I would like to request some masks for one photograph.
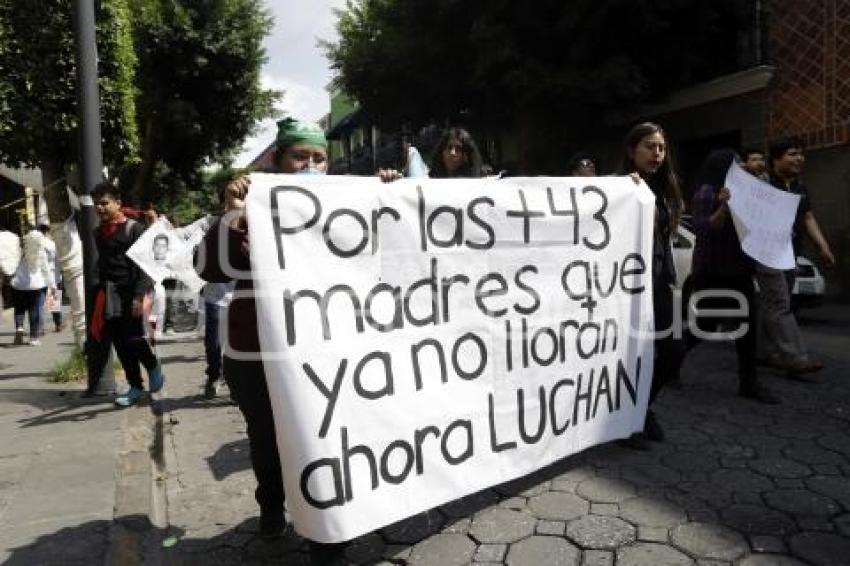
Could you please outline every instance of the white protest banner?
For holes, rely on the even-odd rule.
[[[195,293],[205,284],[198,276],[194,269],[192,261],[193,250],[175,230],[169,221],[164,218],[160,218],[148,227],[127,252],[127,256],[143,269],[155,283],[160,283],[165,279],[176,279],[181,281]]]
[[[730,191],[729,207],[742,248],[745,253],[763,265],[776,269],[786,270],[795,268],[796,262],[792,245],[792,228],[800,199],[799,195],[780,190],[744,170],[738,163],[733,161],[727,173],[725,185]]]
[[[407,179],[383,185],[376,178],[252,174],[247,204],[251,260],[261,345],[275,420],[288,505],[296,530],[313,541],[344,541],[473,492],[529,473],[577,451],[642,430],[653,368],[651,263],[654,198],[645,185],[637,186],[629,177],[435,180]]]

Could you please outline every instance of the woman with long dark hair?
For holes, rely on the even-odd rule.
[[[477,178],[485,176],[483,169],[483,161],[477,145],[469,132],[461,127],[450,127],[443,132],[431,155],[427,173],[429,178]],[[404,172],[389,168],[390,169],[379,169],[377,175],[385,182],[392,182],[404,177]]]
[[[430,178],[459,178],[470,177],[474,178],[482,176],[481,168],[483,163],[481,155],[477,145],[468,131],[459,127],[451,127],[443,133],[432,154],[429,172]]]
[[[671,246],[671,237],[677,226],[681,209],[681,192],[666,134],[659,125],[647,122],[634,126],[628,133],[624,142],[624,155],[620,170],[621,174],[630,174],[637,184],[643,179],[655,195],[655,210],[652,261],[653,295],[656,338],[655,343],[655,359],[649,403],[654,401],[664,384],[677,379],[684,353],[683,343],[672,331],[674,309],[672,287],[676,279]],[[648,409],[643,434],[634,435],[629,442],[630,446],[641,449],[646,449],[643,436],[655,441],[663,441],[664,435],[653,411]]]
[[[697,316],[695,334],[702,335],[713,331],[723,322],[737,323],[735,343],[738,361],[739,396],[774,405],[780,401],[758,382],[756,371],[756,307],[753,280],[755,264],[743,251],[728,208],[730,192],[724,185],[727,172],[732,162],[739,158],[733,149],[720,149],[708,154],[699,171],[692,206],[696,242],[692,259],[692,274],[695,292],[704,291],[719,292],[698,302],[699,312],[709,312],[723,309],[734,312],[744,310],[740,316]],[[746,305],[740,305],[739,298],[744,297]]]

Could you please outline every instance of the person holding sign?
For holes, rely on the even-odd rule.
[[[809,360],[804,348],[802,336],[791,308],[791,295],[789,283],[793,286],[794,270],[783,271],[757,262],[756,267],[756,278],[759,290],[759,350],[764,353],[763,363],[770,367],[787,371],[790,377],[802,379],[802,375],[823,369],[823,364]],[[743,161],[740,166],[750,174],[764,181],[769,181],[764,151],[755,149],[743,150]]]
[[[672,157],[665,133],[659,125],[648,122],[634,126],[625,137],[625,152],[620,171],[624,174],[630,174],[636,183],[645,182],[654,193],[656,202],[652,268],[655,329],[655,361],[649,403],[651,404],[666,383],[677,380],[684,354],[683,342],[673,332],[673,299],[672,286],[676,280],[671,244],[671,237],[678,223],[682,199]],[[650,408],[647,413],[643,435],[654,441],[663,441],[664,434],[653,412]],[[630,446],[640,449],[647,449],[641,435],[635,435],[628,441]]]
[[[714,332],[722,322],[734,322],[739,326],[727,335],[734,338],[738,361],[739,395],[765,404],[778,404],[779,400],[758,381],[756,369],[756,314],[755,291],[753,283],[754,261],[744,253],[728,207],[730,192],[724,185],[727,172],[737,155],[733,149],[721,149],[711,153],[702,164],[698,177],[698,188],[693,198],[692,208],[696,239],[692,262],[692,275],[694,279],[694,304],[703,312],[722,310],[737,314],[724,316],[698,316],[694,335],[702,340],[726,335]]]
[[[260,507],[260,533],[265,539],[281,536],[285,529],[283,482],[271,403],[268,392],[258,333],[256,307],[251,276],[245,201],[250,185],[248,177],[242,177],[228,184],[224,191],[225,215],[214,222],[198,250],[199,276],[210,283],[227,283],[235,280],[234,294],[227,311],[227,337],[223,360],[223,375],[231,394],[246,421],[252,466],[258,485],[254,494]],[[298,174],[327,174],[327,142],[321,128],[288,118],[278,122],[275,157],[275,165],[279,173]],[[227,247],[222,250],[220,242]]]
[[[801,196],[800,202],[793,228],[793,241],[796,255],[799,251],[803,233],[809,236],[827,267],[831,268],[835,266],[836,260],[829,246],[811,209],[808,191],[800,180],[805,159],[801,142],[795,138],[782,138],[770,144],[769,150],[770,164],[770,181],[776,188],[796,194]]]
[[[795,270],[782,271],[758,264],[756,271],[760,292],[761,308],[763,315],[762,325],[767,366],[786,371],[790,377],[801,379],[803,375],[824,369],[824,364],[810,359],[806,350],[798,324],[791,309],[791,290],[794,284]],[[792,230],[795,255],[799,249],[801,232],[806,231],[816,244],[822,257],[828,266],[834,266],[835,259],[810,209],[808,192],[799,180],[804,161],[801,144],[795,138],[783,138],[770,145],[771,174],[770,181],[775,187],[801,196]]]
[[[484,176],[482,157],[476,143],[469,132],[463,128],[457,127],[451,127],[444,131],[433,152],[427,171],[427,176],[431,178],[479,178]],[[401,172],[394,169],[380,169],[377,174],[383,182],[390,182],[400,179],[404,176]]]

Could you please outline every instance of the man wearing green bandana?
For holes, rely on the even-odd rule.
[[[223,360],[223,376],[229,387],[232,399],[236,402],[246,421],[252,467],[258,484],[255,495],[260,508],[260,535],[264,538],[280,537],[285,530],[283,486],[272,411],[260,349],[255,301],[253,297],[245,202],[250,186],[249,177],[242,177],[227,185],[224,195],[227,224],[220,219],[211,227],[199,249],[199,265],[204,266],[199,275],[206,281],[216,283],[229,283],[233,273],[247,274],[236,280],[233,299],[227,310],[227,338]],[[320,127],[289,118],[278,122],[274,163],[278,173],[297,174],[327,174],[327,141]],[[339,546],[311,543],[311,561],[315,564],[331,564],[340,551]]]
[[[301,122],[292,118],[286,118],[278,122],[278,132],[276,140],[276,148],[274,156],[274,163],[280,173],[308,174],[327,174],[327,142],[323,130],[314,124]]]

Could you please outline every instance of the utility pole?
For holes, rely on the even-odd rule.
[[[86,321],[86,354],[88,377],[87,393],[105,395],[112,393],[116,390],[111,361],[111,343],[108,350],[98,345],[91,335],[91,320],[94,304],[94,285],[97,266],[97,252],[93,231],[98,222],[91,194],[95,186],[103,180],[103,163],[101,135],[94,0],[73,0],[73,15],[76,40],[76,62],[79,126],[80,215],[79,219],[80,233],[83,251]]]

